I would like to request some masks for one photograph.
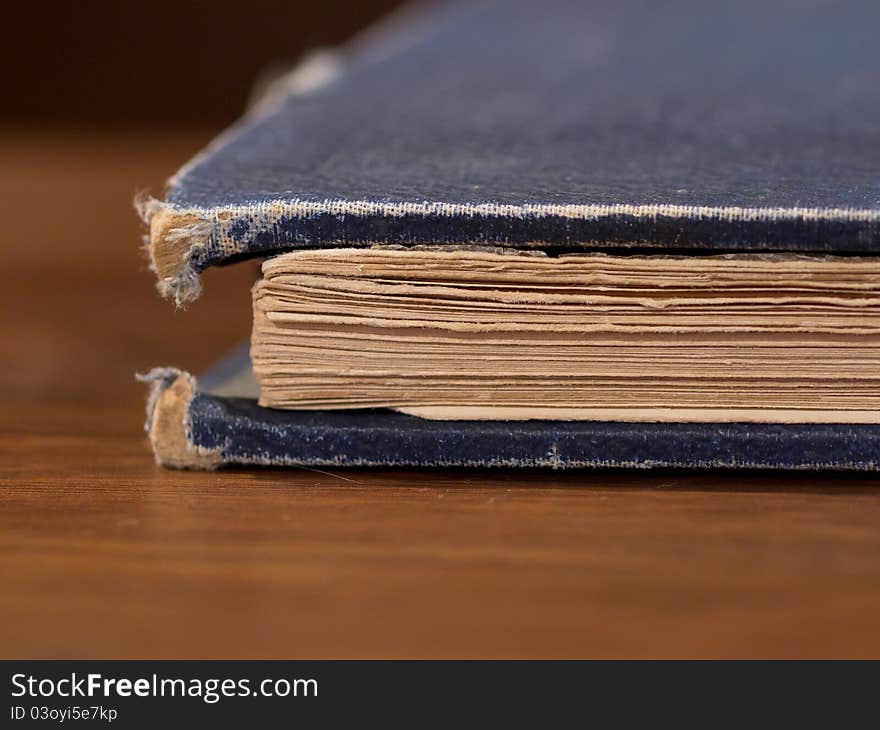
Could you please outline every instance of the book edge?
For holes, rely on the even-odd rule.
[[[669,229],[680,242],[686,224],[712,223],[727,230],[716,231],[718,249],[759,252],[780,249],[773,241],[787,237],[776,227],[805,226],[814,233],[791,253],[871,253],[862,226],[874,227],[880,242],[880,209],[770,208],[722,207],[651,204],[646,205],[450,203],[435,201],[310,200],[291,198],[209,208],[184,207],[150,198],[136,204],[149,232],[145,242],[160,294],[181,307],[195,300],[201,292],[199,274],[207,267],[242,254],[268,255],[302,246],[310,247],[367,246],[378,243],[421,244],[468,244],[455,234],[455,221],[465,220],[492,229],[474,245],[503,244],[523,248],[562,247],[589,247],[597,250],[647,248],[666,250],[675,243],[658,234],[654,238],[633,234],[634,225]],[[836,236],[860,244],[855,248],[830,246],[817,231],[823,225],[843,226]],[[376,219],[382,220],[387,240],[378,240],[369,230]],[[325,219],[336,220],[343,229],[334,234],[326,230]],[[559,228],[566,233],[557,241],[544,226]],[[582,223],[583,232],[573,233],[574,223]],[[755,239],[749,235],[753,226],[760,228]],[[712,252],[705,241],[699,251]]]
[[[138,380],[149,384],[145,430],[149,437],[157,464],[169,468],[211,470],[223,465],[223,459],[219,449],[209,449],[196,445],[193,440],[190,405],[197,390],[197,379],[187,372],[168,367],[160,367],[136,376]]]

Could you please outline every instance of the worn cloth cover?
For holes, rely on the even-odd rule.
[[[437,5],[401,14],[340,52],[320,55],[289,76],[247,116],[173,177],[164,200],[148,200],[141,209],[150,227],[149,249],[161,291],[182,304],[199,295],[199,273],[209,266],[296,248],[390,244],[498,244],[558,251],[593,249],[689,252],[780,251],[880,254],[880,3],[870,1],[754,0],[709,3],[698,0],[503,0]],[[261,410],[252,403],[196,393],[191,378],[177,387],[187,446],[211,457],[202,463],[357,464],[739,465],[875,469],[879,430],[872,426],[632,425],[596,423],[427,423],[391,413],[309,414]],[[175,379],[165,373],[153,403]]]
[[[198,294],[198,271],[233,258],[299,247],[389,243],[497,243],[565,249],[589,247],[659,247],[686,250],[756,250],[876,252],[880,246],[880,4],[871,0],[740,0],[733,2],[622,0],[470,1],[411,13],[370,34],[341,54],[320,56],[291,76],[288,83],[173,177],[165,200],[144,206],[151,223],[153,257],[162,290],[183,303]]]

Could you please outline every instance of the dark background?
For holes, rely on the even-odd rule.
[[[268,0],[216,0],[212,2],[97,2],[17,2],[6,5],[0,59],[3,76],[0,115],[6,122],[56,122],[61,124],[98,122],[147,123],[154,126],[193,122],[206,126],[222,125],[240,115],[253,81],[267,66],[292,65],[305,50],[343,42],[372,21],[399,5],[401,0],[322,0],[318,2],[272,2]]]

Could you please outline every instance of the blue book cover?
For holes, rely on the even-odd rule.
[[[877,3],[738,2],[584,2],[511,0],[427,5],[401,14],[341,50],[316,55],[279,82],[245,117],[172,177],[163,200],[142,201],[141,210],[149,229],[147,244],[160,292],[182,306],[197,297],[206,267],[305,248],[448,244],[537,249],[553,255],[569,252],[715,254],[735,251],[876,256],[880,241],[880,56],[875,37],[880,11]],[[687,424],[526,421],[431,421],[384,411],[312,412],[263,409],[244,391],[223,390],[214,374],[198,382],[183,372],[153,370],[149,428],[158,460],[173,466],[212,467],[225,464],[586,467],[591,466],[658,466],[875,469],[880,426],[869,424]],[[220,369],[247,379],[247,361]]]

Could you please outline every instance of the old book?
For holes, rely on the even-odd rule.
[[[300,464],[575,466],[726,466],[875,469],[880,435],[878,364],[880,315],[880,164],[880,57],[870,31],[880,12],[865,1],[833,6],[766,2],[726,7],[692,2],[583,4],[556,1],[454,4],[407,12],[337,54],[319,55],[286,78],[248,116],[173,177],[165,199],[143,205],[160,291],[182,305],[198,296],[202,269],[248,257],[264,257],[263,276],[254,289],[253,367],[241,356],[201,381],[173,369],[155,369],[148,425],[158,460],[169,465],[210,467],[225,463]]]

